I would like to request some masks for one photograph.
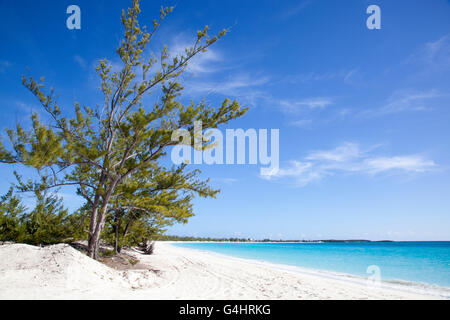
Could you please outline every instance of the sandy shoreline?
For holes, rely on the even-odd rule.
[[[345,278],[335,274],[230,257],[208,252],[177,247],[165,242],[157,242],[154,255],[147,256],[131,251],[127,252],[140,260],[147,268],[123,271],[114,270],[85,256],[67,245],[59,245],[41,248],[18,244],[0,246],[0,299],[197,299],[331,299],[430,299],[449,298],[449,295],[433,295],[418,291],[414,292],[405,286],[400,286],[383,284],[379,287],[367,285],[365,281],[356,277]]]

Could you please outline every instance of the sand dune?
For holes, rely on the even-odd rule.
[[[141,270],[131,270],[121,271],[115,270],[89,258],[71,247],[63,244],[41,248],[20,244],[0,245],[0,299],[6,299],[431,299],[438,297],[406,291],[397,288],[372,287],[366,285],[364,281],[347,281],[328,277],[319,274],[304,272],[295,268],[284,270],[277,266],[226,257],[194,250],[175,247],[167,243],[157,243],[154,255],[146,256],[132,251],[127,252],[141,260],[141,265],[147,266]]]

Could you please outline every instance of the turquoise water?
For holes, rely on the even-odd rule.
[[[275,263],[300,267],[344,273],[368,278],[367,267],[374,265],[379,267],[381,279],[389,281],[400,280],[410,282],[417,282],[446,287],[450,287],[450,242],[375,242],[370,243],[175,243],[176,246],[209,251],[241,258],[254,259]]]

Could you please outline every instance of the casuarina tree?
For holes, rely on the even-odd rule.
[[[100,88],[104,99],[98,107],[91,107],[75,102],[75,116],[68,117],[58,103],[52,89],[46,89],[43,78],[36,80],[32,77],[23,77],[23,84],[38,100],[51,119],[51,123],[44,123],[33,113],[31,129],[27,129],[19,125],[13,130],[7,130],[12,147],[9,151],[0,142],[0,160],[5,163],[16,163],[37,168],[40,179],[25,180],[20,174],[16,174],[22,191],[40,190],[65,186],[76,186],[78,194],[86,200],[89,209],[88,248],[89,256],[97,259],[100,238],[118,189],[132,179],[159,166],[166,157],[168,149],[179,142],[172,140],[172,132],[181,129],[187,130],[195,138],[194,122],[201,121],[204,129],[215,128],[243,115],[247,111],[238,102],[226,99],[215,108],[203,101],[183,103],[181,99],[183,88],[179,80],[191,59],[205,51],[218,40],[226,34],[226,29],[212,37],[208,35],[208,27],[198,31],[192,45],[179,54],[170,54],[166,45],[158,55],[151,53],[147,46],[172,8],[161,8],[159,17],[149,29],[139,24],[138,17],[140,13],[139,0],[133,0],[130,9],[122,12],[123,38],[117,50],[121,62],[119,70],[105,59],[99,61],[97,71],[100,77]],[[197,180],[186,179],[184,188],[189,189]],[[207,142],[200,148],[208,148]]]

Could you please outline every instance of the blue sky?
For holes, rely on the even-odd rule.
[[[280,171],[269,179],[259,176],[259,165],[202,165],[203,176],[212,178],[212,184],[223,190],[217,199],[195,201],[196,216],[186,225],[171,227],[169,234],[200,236],[296,239],[353,238],[406,240],[450,240],[450,109],[450,2],[442,0],[376,1],[349,0],[345,1],[317,0],[291,1],[143,1],[141,23],[151,24],[161,5],[177,5],[151,44],[151,48],[157,53],[165,43],[172,53],[193,42],[196,31],[209,24],[213,33],[229,27],[231,32],[203,56],[193,62],[183,79],[186,97],[198,101],[203,98],[214,106],[226,97],[235,98],[251,109],[245,117],[229,124],[227,128],[276,128],[280,130]],[[101,103],[94,67],[99,58],[107,58],[117,65],[116,48],[121,37],[120,11],[128,6],[128,1],[19,1],[0,2],[0,101],[2,108],[0,128],[13,127],[16,121],[27,123],[30,113],[39,110],[38,104],[20,83],[21,74],[43,76],[57,91],[61,107],[70,115],[75,100],[87,105]],[[68,30],[66,8],[74,3],[81,8],[81,30]],[[381,30],[368,30],[366,8],[374,3],[381,8]],[[3,194],[14,180],[11,166],[2,165],[0,190]],[[72,210],[81,202],[69,189],[59,191]]]

